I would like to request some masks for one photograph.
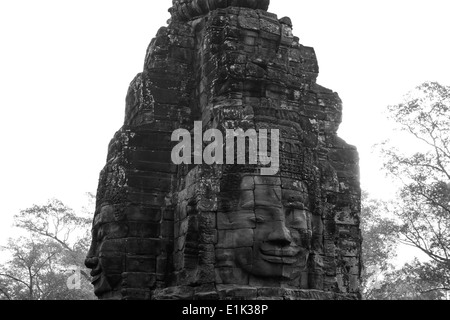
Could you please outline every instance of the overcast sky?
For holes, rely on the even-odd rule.
[[[0,243],[10,236],[12,215],[33,204],[42,204],[52,197],[58,198],[78,210],[85,203],[84,192],[96,192],[99,173],[105,163],[108,143],[123,122],[126,93],[130,82],[136,74],[142,71],[146,49],[160,26],[166,26],[171,0],[39,0],[0,0],[0,114],[1,154],[0,158],[1,178],[1,203]],[[310,1],[288,0],[272,0],[270,10],[280,17],[289,16],[294,23],[294,34],[299,37],[302,44],[315,48],[320,68],[319,83],[339,93],[344,103],[344,120],[339,133],[348,143],[358,146],[361,158],[362,187],[375,196],[390,196],[392,189],[379,172],[379,161],[370,153],[372,145],[392,135],[383,119],[383,112],[387,105],[399,102],[405,93],[425,81],[437,81],[450,86],[450,45],[448,40],[450,28],[450,2],[446,0],[318,0]]]

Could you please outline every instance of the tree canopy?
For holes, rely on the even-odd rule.
[[[23,230],[25,235],[9,239],[8,245],[2,249],[8,252],[11,258],[8,262],[0,266],[0,299],[9,300],[77,300],[94,299],[93,291],[88,271],[84,266],[84,261],[89,245],[89,232],[91,220],[78,214],[58,200],[52,199],[44,205],[35,205],[22,211],[14,218],[15,226]],[[69,278],[75,273],[79,273],[79,285],[75,289],[68,286]]]
[[[416,260],[407,264],[400,270],[385,274],[385,279],[378,292],[378,298],[442,299],[446,297],[450,287],[450,159],[450,88],[435,82],[426,82],[407,94],[402,103],[388,107],[389,118],[395,122],[405,142],[410,141],[408,145],[399,146],[391,141],[382,142],[380,152],[384,159],[384,168],[388,175],[401,186],[397,198],[389,207],[395,227],[390,229],[392,235],[397,235],[400,243],[413,247],[421,251],[428,257],[428,261]],[[386,230],[381,221],[378,225],[382,230]]]

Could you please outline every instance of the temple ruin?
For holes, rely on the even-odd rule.
[[[314,48],[301,45],[289,17],[280,18],[268,11],[269,0],[173,0],[167,27],[161,27],[148,47],[143,71],[131,82],[126,99],[125,122],[109,144],[107,163],[100,175],[92,235],[92,245],[85,263],[92,271],[96,295],[101,299],[280,299],[291,300],[314,299],[360,299],[361,250],[359,160],[357,150],[337,136],[337,132],[342,119],[342,102],[336,93],[315,83],[319,70]],[[203,131],[216,128],[225,134],[228,129],[256,130],[279,130],[279,171],[271,176],[261,174],[262,163],[226,164],[173,164],[171,153],[177,142],[172,140],[173,131],[181,128],[193,133],[195,121],[201,121]],[[248,157],[248,151],[244,154],[235,153],[236,157]]]

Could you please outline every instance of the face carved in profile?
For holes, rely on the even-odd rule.
[[[280,178],[256,176],[252,177],[244,177],[241,187],[239,204],[237,210],[226,214],[229,225],[234,229],[221,232],[223,239],[233,239],[234,253],[236,267],[240,268],[253,277],[272,279],[295,282],[306,270],[311,244],[312,231],[311,224],[311,214],[308,209],[308,198],[305,187],[302,183],[298,183],[298,190],[286,190],[281,188]]]
[[[94,293],[99,297],[116,289],[122,279],[122,257],[121,248],[124,246],[125,240],[121,239],[127,232],[127,227],[123,224],[114,220],[112,217],[114,213],[114,208],[110,206],[106,206],[101,209],[99,214],[95,216],[92,232],[92,242],[84,264],[91,270],[92,283],[94,287]]]

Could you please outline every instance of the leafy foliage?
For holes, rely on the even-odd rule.
[[[372,293],[372,299],[383,300],[445,300],[448,298],[449,282],[450,275],[447,268],[437,265],[435,261],[423,263],[416,259],[411,263],[407,263],[400,269],[387,273],[384,280],[380,284]]]
[[[396,223],[391,219],[387,217],[388,208],[389,204],[380,200],[370,198],[368,192],[362,192],[362,205],[361,224],[363,239],[362,249],[364,266],[362,274],[362,291],[364,299],[373,299],[375,292],[387,273],[395,269],[391,262],[396,255],[397,243],[397,232]]]
[[[391,274],[385,285],[390,288],[396,283],[407,292],[407,296],[411,298],[423,298],[426,292],[426,298],[440,298],[449,287],[448,278],[450,267],[450,115],[450,88],[434,82],[426,82],[407,95],[404,102],[388,108],[390,116],[398,125],[401,131],[412,139],[416,151],[411,154],[393,145],[390,141],[383,143],[381,152],[385,159],[384,167],[388,174],[402,184],[398,199],[392,207],[393,212],[400,222],[398,229],[400,242],[418,249],[425,253],[431,260],[426,263],[416,262],[404,266],[400,271]],[[397,297],[400,289],[390,290],[392,295]]]
[[[5,264],[0,266],[0,299],[17,300],[69,300],[94,299],[93,291],[88,273],[84,266],[84,261],[89,245],[90,218],[79,216],[71,209],[58,200],[52,199],[45,205],[37,205],[21,211],[15,218],[15,225],[27,232],[28,236],[10,239],[7,247],[2,249],[9,252],[11,259]],[[67,285],[67,280],[75,272],[80,272],[81,276],[80,290],[70,290]]]

